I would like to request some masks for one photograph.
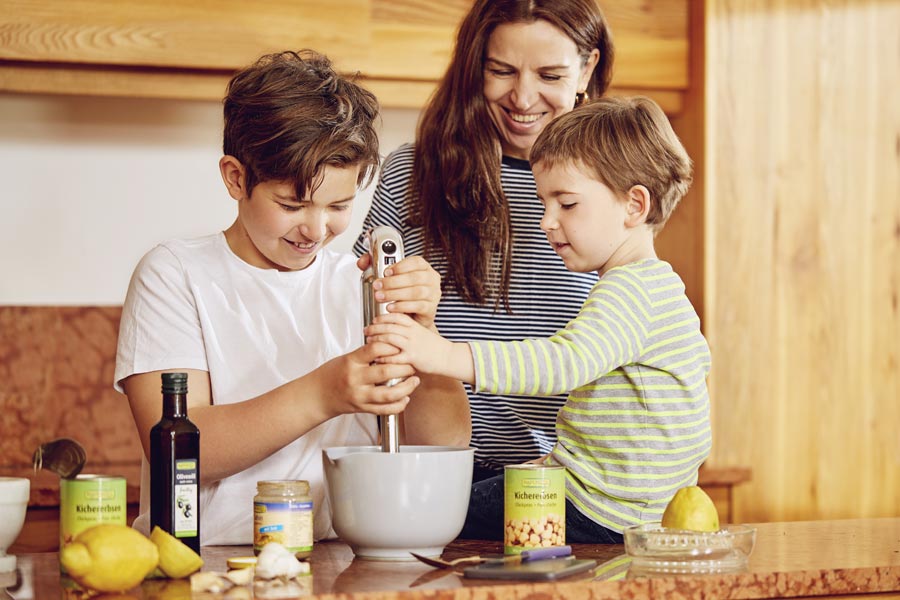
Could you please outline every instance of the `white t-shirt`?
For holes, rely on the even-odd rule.
[[[311,266],[301,271],[287,272],[253,267],[234,255],[221,232],[200,239],[167,241],[147,253],[138,265],[131,280],[121,319],[115,374],[115,388],[122,392],[121,381],[132,374],[168,369],[193,369],[209,371],[213,405],[229,404],[251,399],[309,372],[329,360],[358,348],[363,343],[360,274],[353,256],[322,249]],[[251,544],[253,537],[253,499],[258,481],[286,479],[309,480],[315,513],[314,538],[334,537],[320,451],[326,447],[376,444],[377,421],[372,415],[358,414],[332,418],[252,467],[200,489],[201,544]],[[134,527],[149,528],[149,469],[145,458],[142,470],[140,514]],[[234,436],[266,436],[266,431],[235,431]],[[303,410],[303,398],[296,398],[297,410]]]

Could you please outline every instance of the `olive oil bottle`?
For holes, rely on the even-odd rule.
[[[158,526],[183,542],[199,554],[200,548],[199,481],[199,429],[187,417],[187,373],[162,373],[162,418],[150,430],[150,462],[151,528]]]

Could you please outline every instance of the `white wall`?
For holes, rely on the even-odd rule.
[[[219,176],[218,161],[221,155],[222,110],[219,102],[205,102],[0,94],[0,296],[0,305],[118,305],[123,302],[131,272],[142,255],[162,239],[204,235],[228,227],[236,214],[234,202],[227,194]],[[413,137],[418,110],[386,109],[383,113],[382,154],[386,154]],[[358,196],[350,229],[333,243],[334,248],[348,250],[359,231],[374,189],[374,184]]]

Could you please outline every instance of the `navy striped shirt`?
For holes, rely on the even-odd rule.
[[[468,304],[453,290],[444,290],[435,321],[442,335],[453,341],[488,340],[506,341],[551,336],[575,317],[598,278],[596,273],[574,273],[567,270],[539,227],[544,208],[537,198],[534,179],[527,161],[504,157],[501,169],[501,182],[510,210],[513,251],[509,295],[512,314],[508,314],[502,306],[496,310],[492,299],[482,306]],[[475,392],[467,385],[472,415],[472,440],[477,465],[497,469],[504,465],[524,462],[550,452],[555,442],[555,420],[567,396],[516,396]],[[363,225],[364,232],[375,226],[388,225],[395,227],[403,235],[405,256],[422,255],[424,250],[423,230],[408,224],[409,206],[407,196],[414,160],[413,145],[406,144],[395,151],[386,160],[374,194],[372,205]],[[447,280],[446,258],[440,257],[429,262]],[[357,255],[365,253],[361,234],[352,248]]]

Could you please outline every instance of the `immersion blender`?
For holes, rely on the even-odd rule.
[[[369,252],[372,258],[370,266],[365,270],[362,276],[362,297],[364,326],[370,325],[376,316],[387,314],[387,303],[376,302],[372,285],[375,280],[384,276],[384,271],[389,267],[404,258],[404,254],[402,238],[397,230],[389,226],[379,226],[372,229],[368,234],[368,240]],[[382,440],[382,452],[399,453],[399,437],[398,414],[378,416]],[[384,384],[390,386],[399,383],[402,379],[391,379]]]

